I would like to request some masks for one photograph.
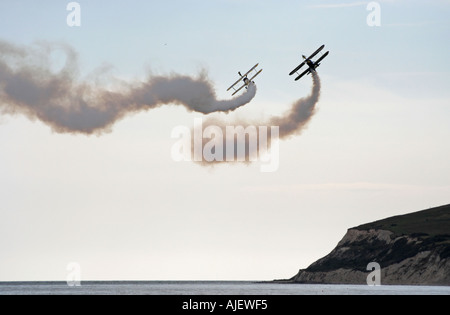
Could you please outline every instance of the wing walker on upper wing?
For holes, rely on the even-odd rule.
[[[233,89],[236,91],[231,95],[233,96],[239,92],[239,91],[245,87],[248,88],[248,85],[249,87],[250,83],[254,83],[252,80],[262,72],[262,69],[258,71],[257,68],[259,65],[259,63],[258,63],[246,73],[243,76],[240,71],[238,73],[240,77],[240,79],[235,82],[232,86],[227,89],[227,91]],[[253,71],[257,72],[256,73],[252,78],[248,79],[248,75]],[[242,80],[244,84],[240,87],[237,90],[235,87],[237,84],[241,82]]]
[[[325,46],[326,45],[323,45],[317,49],[311,56],[307,58],[305,55],[301,55],[305,61],[304,61],[297,67],[292,71],[291,71],[289,75],[294,75],[292,74],[296,73],[300,76],[296,77],[295,81],[299,80],[300,78],[307,74],[309,74],[312,72],[316,72],[316,68],[320,66],[320,62],[329,54],[329,50],[318,59],[315,63],[312,59],[314,57],[320,52],[322,51]],[[306,64],[309,68],[300,74],[296,71],[298,71]]]

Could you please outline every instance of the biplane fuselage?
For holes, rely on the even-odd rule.
[[[306,56],[303,55],[303,59],[304,58],[306,63],[308,66],[310,71],[315,71],[313,72],[317,71],[315,70],[317,66],[316,63],[314,63],[311,59],[307,59]]]
[[[250,84],[250,80],[248,79],[247,75],[243,76],[240,71],[239,73],[238,71],[238,73],[241,77],[246,87],[247,86]]]

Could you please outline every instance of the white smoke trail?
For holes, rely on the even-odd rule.
[[[284,139],[301,133],[314,115],[316,111],[316,104],[319,102],[321,86],[320,78],[316,72],[311,72],[313,83],[311,92],[309,96],[300,99],[293,103],[289,112],[279,117],[274,117],[269,120],[268,125],[280,127],[280,138]]]
[[[217,100],[213,85],[208,79],[205,73],[201,73],[197,78],[181,75],[159,76],[151,76],[144,82],[124,85],[121,89],[109,90],[87,82],[77,82],[78,68],[78,62],[77,55],[71,47],[61,44],[40,43],[31,47],[22,47],[0,40],[0,113],[7,114],[23,114],[32,119],[38,119],[49,125],[55,132],[64,133],[99,134],[109,131],[116,121],[131,113],[152,109],[165,104],[176,104],[184,106],[189,110],[208,114],[214,112],[227,112],[232,111],[250,102],[256,94],[256,87],[251,87],[243,94],[230,100]],[[64,67],[57,73],[53,73],[50,57],[51,52],[56,49],[65,51],[66,59]]]
[[[256,122],[252,120],[240,120],[232,122],[228,122],[222,121],[216,118],[208,118],[203,124],[204,129],[211,127],[217,128],[218,134],[227,135],[227,127],[232,127],[241,126],[240,130],[252,130],[252,126],[261,129],[261,126],[266,127],[267,132],[267,141],[261,141],[260,134],[256,134],[258,146],[250,144],[249,139],[251,138],[249,134],[242,135],[238,137],[230,139],[223,137],[222,141],[217,141],[217,145],[220,146],[220,151],[223,158],[219,161],[215,160],[210,162],[201,161],[201,165],[212,165],[219,163],[227,162],[225,158],[227,155],[226,149],[232,144],[234,158],[230,161],[244,160],[244,162],[251,162],[251,157],[260,156],[270,150],[272,142],[271,133],[272,127],[279,127],[279,139],[286,139],[293,136],[298,135],[304,130],[316,112],[316,105],[319,103],[321,86],[320,78],[316,72],[312,72],[312,76],[313,84],[310,95],[309,95],[294,102],[289,110],[284,114],[280,116],[272,117],[265,122]],[[239,156],[236,152],[238,147],[246,148],[244,154]],[[203,147],[197,150],[202,151],[207,140],[203,142]],[[193,154],[195,149],[193,146],[192,152]],[[252,148],[258,152],[252,151]]]

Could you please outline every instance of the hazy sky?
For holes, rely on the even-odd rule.
[[[237,78],[237,71],[245,71],[258,62],[264,71],[256,80],[257,94],[251,103],[228,115],[230,120],[245,118],[262,121],[289,109],[292,103],[310,92],[312,82],[310,76],[296,82],[287,74],[300,63],[302,54],[308,55],[324,43],[330,54],[318,70],[322,85],[318,111],[302,134],[280,142],[280,168],[274,173],[261,173],[259,161],[250,165],[230,164],[207,167],[188,162],[175,162],[170,155],[174,142],[170,134],[176,126],[193,127],[194,119],[206,116],[169,105],[128,116],[113,125],[111,132],[98,136],[74,135],[54,132],[48,125],[21,115],[0,114],[0,280],[65,280],[69,262],[79,262],[83,280],[265,280],[290,277],[331,251],[349,228],[378,219],[450,203],[450,187],[450,41],[450,0],[411,1],[401,0],[377,1],[381,9],[381,27],[370,27],[367,23],[369,1],[271,1],[265,0],[81,1],[81,27],[69,27],[66,23],[68,1],[5,1],[0,1],[0,40],[23,47],[31,47],[38,41],[69,44],[79,55],[79,81],[88,80],[114,88],[115,78],[137,83],[152,75],[182,74],[195,77],[204,70],[208,73],[219,99],[232,98],[226,90]],[[60,50],[51,55],[53,70],[57,72],[66,59]]]

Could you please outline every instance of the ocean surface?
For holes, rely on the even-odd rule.
[[[231,295],[235,296],[244,295],[266,296],[279,295],[450,295],[450,287],[418,286],[383,286],[371,287],[363,285],[316,285],[294,284],[284,284],[253,282],[227,281],[223,282],[213,281],[160,281],[138,282],[110,281],[108,282],[82,282],[80,287],[69,287],[66,282],[0,282],[0,295]]]

